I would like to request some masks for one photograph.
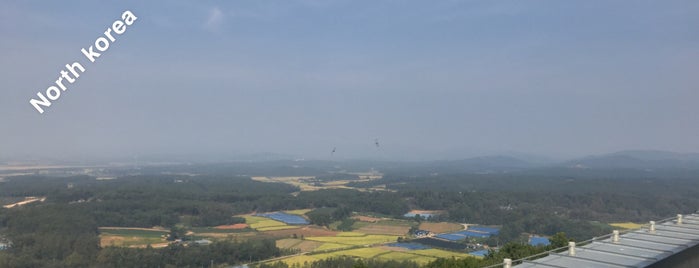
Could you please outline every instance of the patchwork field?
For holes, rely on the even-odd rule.
[[[298,226],[294,226],[286,224],[282,222],[263,217],[254,216],[250,215],[243,216],[249,226],[249,227],[255,229],[259,231],[269,231],[289,229],[295,229],[300,227]]]
[[[385,260],[395,260],[399,261],[406,260],[414,261],[420,264],[424,264],[437,259],[437,257],[449,258],[453,257],[457,258],[474,257],[464,253],[460,253],[443,250],[434,249],[403,251],[394,251],[388,248],[382,247],[369,247],[371,248],[362,247],[336,251],[328,253],[301,255],[280,260],[290,265],[297,264],[302,264],[305,262],[311,262],[332,257],[349,256],[367,259],[375,258]]]
[[[338,234],[338,231],[333,231],[316,226],[306,226],[304,227],[294,227],[295,229],[270,230],[264,231],[263,234],[273,237],[283,237],[287,238],[296,235],[300,238],[301,236],[306,237],[329,236],[334,236]]]

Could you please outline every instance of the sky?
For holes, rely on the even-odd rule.
[[[259,153],[276,153],[316,159],[342,159],[361,158],[407,160],[449,159],[498,154],[525,154],[562,158],[634,149],[699,152],[699,13],[698,1],[504,1],[286,0],[272,1],[9,1],[0,1],[0,159],[87,159],[165,155],[223,157]],[[28,102],[54,84],[65,65],[78,60],[87,70],[41,115]],[[128,9],[138,18],[93,64],[79,51],[92,45]]]

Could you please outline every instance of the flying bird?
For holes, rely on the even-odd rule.
[[[380,147],[378,139],[375,139],[375,144],[378,149]]]
[[[336,147],[334,147],[331,153],[331,155],[335,155],[334,154],[336,151]]]

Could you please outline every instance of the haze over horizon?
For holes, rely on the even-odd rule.
[[[596,1],[504,1],[500,2],[440,1],[300,1],[170,2],[166,5],[147,2],[82,2],[75,6],[39,1],[3,1],[0,5],[0,46],[2,93],[0,97],[0,159],[126,157],[138,155],[239,155],[268,152],[322,159],[453,159],[496,154],[529,154],[557,158],[568,158],[626,150],[645,149],[699,153],[699,104],[699,75],[699,1],[618,2]],[[37,113],[27,101],[54,83],[64,65],[83,57],[79,49],[90,46],[127,9],[139,18],[44,114]]]

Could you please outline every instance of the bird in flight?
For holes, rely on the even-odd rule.
[[[375,139],[375,144],[378,149],[380,147],[378,139]]]
[[[331,153],[331,155],[335,155],[334,154],[336,151],[336,147],[334,147]]]

